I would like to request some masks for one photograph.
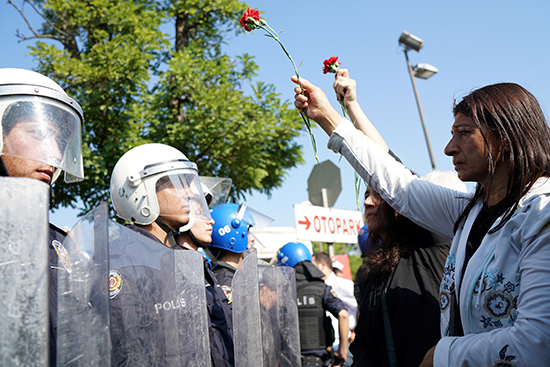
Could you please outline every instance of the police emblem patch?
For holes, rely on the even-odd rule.
[[[332,289],[331,288],[330,292],[335,298],[339,298],[336,292]]]
[[[221,286],[221,287],[228,300],[228,304],[231,304],[232,302],[232,287],[224,285]]]
[[[114,270],[110,270],[109,273],[109,298],[112,299],[116,297],[120,292],[123,284],[122,278],[118,272],[118,271]]]
[[[51,242],[52,247],[53,247],[58,255],[58,258],[65,269],[69,272],[71,272],[70,264],[69,259],[69,255],[65,248],[64,247],[61,242],[56,239],[52,239]]]

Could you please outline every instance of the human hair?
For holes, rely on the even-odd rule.
[[[500,203],[501,207],[500,214],[506,213],[502,221],[490,233],[498,231],[514,214],[522,197],[531,189],[538,178],[550,176],[550,129],[547,124],[544,114],[537,100],[529,91],[515,83],[500,83],[486,86],[473,91],[453,106],[454,117],[459,113],[471,118],[480,130],[487,147],[489,164],[487,178],[484,185],[477,184],[474,195],[457,220],[454,227],[455,232],[462,221],[469,213],[479,198],[486,198],[490,195],[495,172],[496,162],[500,159],[506,159],[509,163],[510,170],[508,178],[506,195]],[[501,148],[498,152],[490,152],[489,142],[490,138],[499,140]],[[482,128],[489,132],[491,136],[487,137]]]
[[[387,273],[392,273],[399,261],[402,255],[408,251],[412,243],[420,244],[424,247],[433,244],[434,240],[430,232],[414,223],[410,220],[396,212],[391,206],[383,200],[381,210],[386,211],[388,220],[386,232],[388,237],[384,239],[378,233],[370,232],[367,239],[367,246],[371,246],[379,249],[373,254],[367,255],[366,264],[369,269],[368,274]]]
[[[329,255],[325,252],[316,252],[312,255],[313,257],[317,263],[321,262],[323,263],[332,271],[334,270],[332,264],[332,260],[331,260]]]

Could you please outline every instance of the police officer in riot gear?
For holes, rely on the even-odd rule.
[[[254,220],[248,212],[245,204],[239,205],[231,203],[217,205],[212,209],[211,214],[215,222],[213,228],[212,237],[212,241],[208,246],[217,259],[212,269],[227,298],[230,305],[232,301],[232,284],[233,276],[238,266],[242,262],[244,251],[253,246],[254,240],[253,236],[249,232],[249,228],[254,224]]]
[[[346,360],[349,328],[348,323],[348,313],[343,303],[337,296],[330,286],[326,285],[322,279],[324,275],[312,262],[312,256],[308,248],[303,243],[290,242],[280,248],[277,254],[278,264],[282,266],[288,266],[293,267],[296,273],[296,284],[300,331],[300,342],[302,358],[302,366],[328,366],[339,365]],[[334,336],[331,322],[325,311],[329,312],[337,318],[339,322],[340,345],[338,350],[332,353],[332,345],[334,341]]]
[[[84,177],[81,143],[81,126],[83,122],[83,112],[78,103],[67,95],[59,85],[44,75],[24,69],[6,68],[0,70],[0,115],[1,119],[0,130],[0,176],[23,177],[34,178],[51,186],[57,179],[61,171],[65,171],[65,181],[69,183],[81,181]],[[57,294],[57,271],[64,271],[63,262],[57,262],[64,253],[62,243],[66,233],[50,223],[49,240],[49,250],[50,274],[49,285],[50,335],[50,365],[56,364]]]
[[[117,216],[134,223],[129,228],[175,250],[194,250],[210,242],[211,227],[213,223],[197,173],[197,167],[175,148],[160,144],[147,144],[133,148],[123,155],[117,163],[113,171],[111,181],[111,197]],[[224,294],[204,258],[204,270],[206,297],[210,325],[209,331],[212,366],[234,366],[234,355],[232,339],[232,316]]]

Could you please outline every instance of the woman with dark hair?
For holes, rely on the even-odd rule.
[[[353,355],[354,366],[406,366],[417,367],[421,362],[426,352],[440,339],[438,290],[449,246],[435,241],[430,232],[412,222],[392,209],[370,185],[366,190],[364,205],[366,222],[369,232],[367,243],[379,249],[373,254],[366,255],[365,266],[370,271],[356,276],[363,285],[359,306],[359,314],[355,339],[350,348]]]
[[[487,86],[474,91],[462,99],[453,109],[455,121],[452,127],[452,137],[444,152],[453,158],[453,163],[460,179],[477,183],[476,193],[466,198],[457,196],[455,192],[417,178],[334,110],[321,90],[304,79],[299,79],[307,94],[301,95],[297,87],[295,106],[304,110],[331,136],[328,143],[330,149],[342,153],[363,179],[378,192],[384,200],[400,213],[426,229],[453,238],[440,289],[441,325],[442,339],[427,354],[421,366],[529,366],[550,365],[550,313],[547,306],[550,302],[550,161],[550,131],[538,102],[530,93],[517,84],[503,83]]]

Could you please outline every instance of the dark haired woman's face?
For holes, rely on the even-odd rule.
[[[364,210],[365,208],[365,218],[367,226],[369,232],[378,234],[384,238],[387,233],[393,210],[380,196],[377,192],[370,187],[368,187],[365,193]]]
[[[483,186],[486,182],[489,166],[488,149],[480,129],[471,118],[459,112],[456,116],[451,132],[452,136],[444,151],[446,155],[451,156],[453,161],[454,166],[459,178],[463,181],[470,181],[479,183]],[[495,144],[491,143],[493,134],[485,130],[483,132],[488,139],[493,155],[493,159],[496,159],[495,155],[498,150]]]

